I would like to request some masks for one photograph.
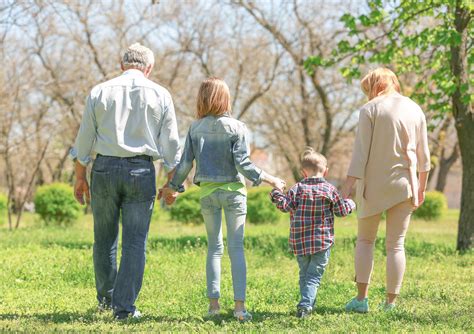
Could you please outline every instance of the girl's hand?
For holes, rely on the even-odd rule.
[[[286,186],[286,182],[283,180],[279,178],[275,177],[273,177],[273,179],[270,183],[272,186],[282,192],[284,191]]]

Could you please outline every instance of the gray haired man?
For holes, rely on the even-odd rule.
[[[140,315],[134,304],[142,285],[145,262],[145,248],[156,192],[154,161],[162,158],[170,179],[180,156],[178,131],[172,99],[168,90],[147,79],[154,65],[154,55],[150,49],[137,43],[130,46],[123,55],[121,67],[124,72],[120,76],[100,84],[93,88],[87,99],[82,121],[71,155],[76,160],[75,167],[76,176],[75,197],[82,204],[91,200],[91,204],[94,220],[94,242],[93,255],[97,296],[100,309],[112,307],[116,318],[139,317]],[[116,262],[120,213],[122,217],[122,254],[119,271]],[[86,174],[86,166],[91,160],[91,151],[98,153],[92,167],[90,194]]]

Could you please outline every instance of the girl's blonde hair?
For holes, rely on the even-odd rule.
[[[220,116],[227,112],[231,112],[231,103],[229,87],[227,85],[223,80],[216,77],[211,77],[204,80],[201,84],[197,99],[197,118],[200,119],[209,115]]]
[[[385,68],[378,68],[371,71],[362,79],[361,83],[361,87],[365,95],[368,96],[369,100],[381,95],[387,94],[394,91],[400,93],[400,85],[397,77],[394,72],[389,69]]]

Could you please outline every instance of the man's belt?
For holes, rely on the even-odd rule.
[[[146,155],[140,155],[129,157],[124,157],[110,156],[99,154],[97,154],[97,157],[101,157],[112,158],[128,160],[133,159],[139,159],[148,161],[152,161],[154,159],[150,156]]]

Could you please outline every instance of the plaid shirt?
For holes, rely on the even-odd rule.
[[[283,212],[290,212],[290,220],[291,224],[289,241],[290,247],[295,255],[309,255],[330,248],[334,242],[334,216],[343,217],[351,213],[355,207],[355,203],[350,199],[343,199],[336,187],[329,183],[323,178],[310,177],[304,179],[293,186],[286,195],[278,190],[274,188],[270,195],[274,204]]]

